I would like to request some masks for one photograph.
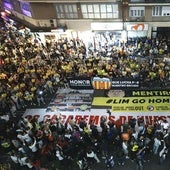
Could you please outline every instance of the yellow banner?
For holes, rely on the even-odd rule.
[[[95,97],[93,100],[92,105],[95,106],[108,106],[112,107],[112,111],[117,111],[115,112],[122,111],[159,111],[170,111],[170,97],[164,97],[160,96],[162,97],[117,97],[113,98],[101,97]]]

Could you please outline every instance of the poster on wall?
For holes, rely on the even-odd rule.
[[[127,24],[126,27],[128,33],[128,37],[130,38],[137,37],[146,37],[148,33],[149,25],[148,24],[140,23],[137,23],[133,24]]]
[[[135,24],[127,24],[127,25],[126,28],[127,26],[127,31],[148,31],[148,24],[141,23],[137,23]]]
[[[30,3],[28,2],[20,2],[20,6],[21,12],[25,15],[29,17],[32,17],[31,8]]]
[[[4,0],[3,3],[3,8],[6,10],[13,10],[13,6],[11,0]]]

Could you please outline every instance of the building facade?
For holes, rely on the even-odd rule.
[[[111,1],[101,0],[38,0],[2,0],[1,4],[2,8],[7,14],[7,15],[20,20],[22,22],[31,25],[30,28],[37,27],[40,31],[43,28],[48,28],[54,32],[59,32],[63,29],[63,37],[67,31],[71,36],[75,37],[81,34],[82,37],[96,33],[102,34],[106,32],[111,32],[115,37],[120,37],[125,40],[130,38],[147,36],[148,37],[155,37],[160,35],[164,38],[168,38],[170,35],[170,0],[109,0]]]

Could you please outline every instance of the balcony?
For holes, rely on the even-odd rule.
[[[129,0],[129,3],[170,3],[170,0]]]
[[[130,17],[129,20],[131,22],[144,22],[145,18],[146,17]]]

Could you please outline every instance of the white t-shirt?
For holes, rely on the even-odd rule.
[[[87,157],[92,158],[95,156],[94,152],[92,151],[88,153],[87,151]]]
[[[56,151],[56,156],[59,160],[63,160],[64,159],[61,155],[59,150]]]
[[[36,152],[38,150],[36,146],[36,142],[37,143],[35,139],[34,142],[34,143],[28,147],[33,151],[31,152]]]
[[[24,157],[20,159],[19,162],[21,166],[27,165],[26,164],[26,160],[29,158],[26,157]]]
[[[26,134],[21,137],[28,143],[32,141],[32,138],[27,134]]]
[[[161,145],[161,141],[159,139],[155,138],[154,139],[154,145],[156,146],[160,146]]]
[[[13,155],[15,156],[10,156],[10,158],[11,158],[13,162],[18,163],[18,159],[17,156]]]
[[[33,165],[30,163],[26,163],[27,167],[31,169],[32,167],[33,169]]]
[[[166,129],[166,131],[169,127],[169,123],[167,122],[163,123],[162,122],[163,128],[164,129]]]

